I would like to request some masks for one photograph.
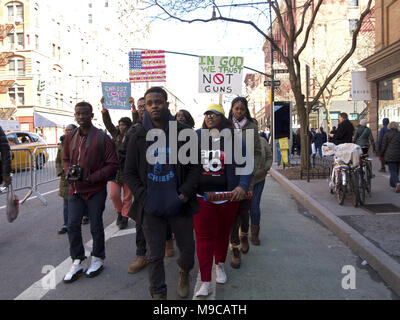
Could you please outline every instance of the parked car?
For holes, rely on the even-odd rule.
[[[38,135],[36,133],[24,132],[14,132],[9,132],[6,134],[12,153],[12,171],[20,171],[27,168],[32,168],[34,163],[34,159],[30,157],[29,152],[26,150],[16,151],[22,149],[29,149],[32,156],[36,147],[46,147],[47,143]],[[36,168],[41,169],[49,158],[46,148],[36,150],[34,156],[36,159]]]

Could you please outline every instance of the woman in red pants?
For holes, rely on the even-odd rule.
[[[194,216],[194,226],[196,237],[196,247],[202,283],[195,296],[208,296],[211,292],[211,277],[213,258],[216,266],[216,282],[222,284],[227,281],[224,265],[228,249],[230,231],[238,209],[239,201],[243,199],[248,189],[252,175],[236,175],[236,166],[234,158],[224,152],[232,152],[232,148],[225,148],[224,139],[231,139],[230,143],[235,147],[233,136],[233,125],[225,116],[223,107],[214,103],[207,108],[202,129],[197,131],[200,140],[202,136],[201,131],[205,129],[217,129],[210,132],[209,141],[201,141],[201,158],[202,170],[198,188],[198,199],[200,206],[200,212]],[[231,200],[215,201],[207,201],[203,198],[207,192],[220,192],[223,191],[233,191]],[[224,128],[230,133],[230,137],[219,135]],[[232,162],[228,163],[227,159],[231,158]]]

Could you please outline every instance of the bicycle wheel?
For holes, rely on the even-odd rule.
[[[357,207],[360,201],[359,200],[359,175],[357,170],[351,170],[349,182],[350,182],[350,191],[352,195],[352,203],[354,207]]]
[[[337,174],[336,187],[336,197],[339,205],[341,205],[344,203],[345,197],[345,187],[342,182],[343,180],[341,171],[340,170]]]
[[[363,169],[361,167],[358,173],[358,182],[359,200],[360,204],[363,205],[365,204],[366,190],[366,183]]]

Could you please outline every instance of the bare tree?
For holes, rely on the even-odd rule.
[[[313,27],[321,6],[328,6],[330,1],[324,0],[311,0],[297,1],[297,7],[293,6],[294,0],[286,0],[276,1],[268,0],[263,2],[255,1],[248,1],[249,5],[231,0],[228,6],[233,8],[245,5],[255,11],[250,21],[241,15],[242,11],[238,10],[237,16],[233,15],[233,10],[229,10],[226,16],[224,9],[228,4],[219,4],[214,0],[201,1],[197,0],[188,1],[182,0],[145,0],[149,6],[159,8],[161,13],[158,18],[165,19],[175,19],[184,23],[224,21],[248,25],[252,27],[268,41],[286,65],[299,119],[301,129],[304,134],[301,135],[301,168],[305,168],[309,159],[306,152],[308,123],[307,124],[308,115],[312,109],[318,102],[329,84],[336,76],[344,65],[353,54],[357,46],[357,38],[364,19],[370,12],[372,0],[369,0],[366,6],[359,16],[353,33],[350,47],[346,48],[342,58],[333,68],[309,103],[306,106],[302,83],[302,71],[301,56],[307,47]],[[286,46],[282,47],[271,38],[267,31],[269,26],[265,27],[258,23],[267,17],[268,5],[272,10]],[[208,14],[208,18],[198,17],[205,12]],[[209,16],[211,7],[214,15]]]

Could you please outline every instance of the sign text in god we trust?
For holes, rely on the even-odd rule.
[[[199,56],[199,93],[232,94],[241,94],[242,92],[243,57],[227,56]]]

